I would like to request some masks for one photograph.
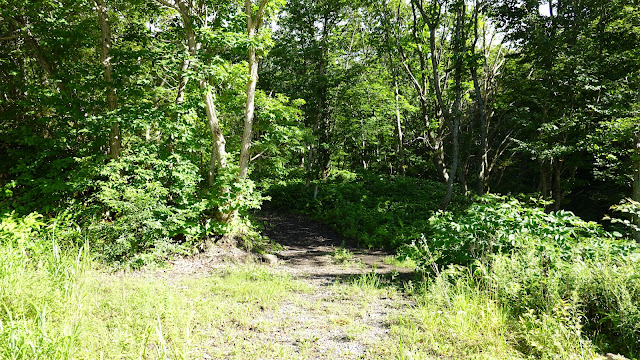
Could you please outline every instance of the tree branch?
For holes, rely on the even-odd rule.
[[[161,5],[166,7],[174,9],[179,11],[179,10],[178,6],[174,3],[173,4],[168,2],[169,1],[163,0],[154,0],[157,2]]]

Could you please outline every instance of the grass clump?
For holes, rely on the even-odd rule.
[[[404,249],[406,255],[415,259],[420,267],[438,276],[436,269],[456,264],[468,270],[475,277],[472,283],[477,292],[486,294],[518,321],[518,348],[523,354],[537,358],[572,358],[596,349],[606,352],[622,353],[633,358],[640,354],[640,276],[640,249],[636,243],[615,238],[595,223],[585,222],[568,212],[546,213],[540,208],[524,204],[516,200],[492,196],[481,199],[462,213],[440,212],[431,217],[429,231],[411,246]]]
[[[346,263],[350,261],[354,258],[354,255],[350,250],[343,247],[338,247],[333,251],[332,256],[335,262],[338,263],[342,264]]]
[[[408,359],[440,358],[477,359],[599,359],[597,347],[584,337],[580,324],[581,315],[574,303],[560,302],[548,312],[537,312],[530,310],[519,316],[515,315],[514,309],[502,301],[497,292],[483,291],[485,284],[469,267],[451,266],[416,290],[414,296],[418,303],[415,309],[408,314],[395,318],[391,328],[392,336],[396,339],[394,351],[397,358]]]

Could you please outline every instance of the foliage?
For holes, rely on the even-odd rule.
[[[584,221],[570,212],[562,211],[547,213],[540,207],[528,205],[516,199],[492,195],[487,195],[477,199],[474,203],[462,212],[440,211],[431,216],[422,236],[406,251],[410,253],[417,252],[413,255],[426,260],[420,265],[426,269],[429,265],[428,260],[435,253],[440,264],[469,264],[487,254],[506,253],[522,247],[534,238],[538,247],[545,248],[551,247],[568,257],[584,238],[611,237],[597,223]]]
[[[487,262],[487,267],[480,266],[485,288],[494,293],[499,300],[527,322],[534,318],[543,323],[551,318],[562,321],[572,312],[568,325],[589,335],[599,347],[615,352],[622,351],[633,356],[640,350],[637,346],[640,336],[638,321],[640,314],[640,283],[636,280],[639,269],[640,252],[637,248],[633,251],[621,251],[615,244],[602,243],[593,245],[591,256],[586,256],[578,251],[568,258],[532,246],[510,255],[504,254],[492,256]],[[538,346],[547,346],[533,343],[532,348],[538,351]]]
[[[413,178],[399,177],[388,178],[370,173],[355,174],[347,172],[336,172],[327,182],[315,182],[308,187],[300,181],[294,181],[270,187],[267,192],[273,199],[271,203],[277,206],[312,215],[322,220],[349,238],[355,239],[365,246],[394,249],[415,239],[429,227],[428,219],[436,210],[440,197],[444,195],[445,188],[442,184]],[[465,203],[462,197],[458,197],[458,206],[462,207]]]
[[[103,180],[97,183],[98,190],[95,195],[95,205],[100,211],[100,219],[89,227],[90,236],[98,240],[95,246],[101,249],[100,253],[105,260],[142,265],[154,258],[160,259],[167,256],[172,252],[185,252],[203,238],[206,230],[200,220],[205,209],[205,205],[198,197],[200,178],[197,167],[188,161],[175,154],[163,159],[141,147],[136,153],[126,152],[120,159],[108,163],[102,170]],[[146,254],[151,250],[156,254],[149,259]]]
[[[630,229],[632,231],[640,231],[640,227],[632,221],[627,218],[637,219],[640,215],[640,202],[629,199],[624,199],[620,204],[611,206],[611,210],[615,211],[624,215],[627,217],[625,219],[613,218],[609,216],[605,216],[604,220],[609,220],[613,223],[619,223]]]
[[[640,246],[634,242],[614,237],[597,224],[584,221],[568,212],[546,213],[542,208],[524,203],[515,199],[495,196],[484,196],[460,213],[440,212],[433,215],[424,236],[402,250],[418,263],[419,267],[431,271],[438,279],[445,275],[466,268],[474,287],[490,296],[520,320],[518,325],[524,329],[520,340],[520,351],[540,357],[564,358],[589,345],[584,343],[582,334],[589,337],[597,346],[610,351],[637,354],[640,337],[636,321],[640,315],[640,285],[638,278],[640,259]],[[456,282],[456,276],[446,275],[444,280]],[[441,267],[452,270],[439,271]]]

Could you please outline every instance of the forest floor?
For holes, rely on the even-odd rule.
[[[249,358],[352,359],[387,358],[395,357],[398,352],[398,346],[390,334],[390,327],[408,315],[416,304],[404,291],[405,286],[411,286],[415,277],[414,270],[397,263],[389,252],[359,248],[324,225],[302,216],[266,209],[255,216],[264,225],[263,234],[282,248],[274,253],[278,261],[272,256],[263,257],[259,255],[254,258],[254,265],[270,272],[284,274],[303,285],[284,297],[274,306],[260,308],[234,337],[238,340],[226,352],[218,347],[218,356],[231,357],[242,343],[241,348],[248,352]],[[166,275],[170,278],[192,276],[207,269],[219,272],[232,265],[221,261],[210,253],[200,257],[178,260]],[[237,257],[246,261],[246,254],[238,253]]]
[[[164,267],[114,271],[92,260],[89,252],[48,254],[36,267],[26,267],[23,253],[0,247],[0,300],[4,299],[5,322],[0,321],[0,359],[340,359],[522,359],[521,353],[515,347],[518,339],[511,331],[513,321],[495,302],[471,288],[444,286],[426,287],[424,280],[414,273],[412,264],[399,262],[390,253],[359,248],[318,222],[284,212],[265,210],[255,216],[263,223],[263,233],[277,244],[277,262],[264,261],[235,247],[215,247],[198,255],[181,258]]]

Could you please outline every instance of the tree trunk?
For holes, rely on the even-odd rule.
[[[53,79],[55,88],[58,93],[62,92],[65,89],[61,81],[55,81],[56,73],[56,69],[55,64],[49,61],[45,55],[36,38],[31,31],[27,21],[20,16],[17,16],[11,19],[17,27],[21,28],[24,33],[23,39],[28,48],[33,52],[33,55],[41,68],[43,70],[42,79],[44,85],[49,85],[51,80]]]
[[[183,62],[181,69],[179,82],[176,97],[176,103],[181,105],[184,101],[184,97],[188,80],[188,76],[187,78],[186,73],[190,66],[190,60],[186,58]]]
[[[402,125],[402,121],[400,112],[399,95],[399,91],[398,82],[394,71],[395,100],[396,120],[398,140],[398,156],[400,164],[401,173],[404,177],[406,174],[406,168],[404,152],[404,145]]]
[[[248,171],[248,166],[250,159],[250,151],[253,132],[253,127],[255,108],[255,95],[258,78],[258,59],[255,47],[250,45],[249,52],[249,78],[246,92],[247,96],[245,110],[245,117],[239,164],[239,172],[238,179],[246,178]],[[248,37],[251,41],[257,35],[263,23],[266,6],[269,0],[260,0],[257,14],[253,17],[252,0],[245,0],[245,9],[247,20],[247,27]]]
[[[209,185],[211,188],[214,184],[216,170],[226,168],[226,141],[220,127],[217,115],[213,95],[203,80],[201,83],[209,127],[212,135],[213,141],[211,155],[211,159],[209,164],[208,177]]]
[[[548,199],[551,195],[551,193],[549,185],[549,172],[547,164],[547,161],[543,159],[544,160],[540,160],[540,178],[539,189],[544,199]]]
[[[439,137],[433,137],[431,141],[432,145],[433,156],[433,160],[437,171],[444,183],[448,183],[450,175],[446,165],[443,140]]]
[[[208,180],[209,186],[213,186],[217,169],[221,169],[227,167],[226,156],[226,142],[220,126],[213,95],[209,85],[203,76],[199,84],[201,89],[206,111],[207,118],[213,141],[208,169]],[[190,56],[195,57],[197,56],[199,45],[196,40],[195,32],[193,28],[190,11],[184,1],[178,1],[177,5],[184,24],[188,47]],[[183,101],[184,93],[184,89],[178,89],[177,100],[178,104]],[[184,61],[182,67],[184,71],[188,70],[190,63],[189,59]],[[183,77],[179,86],[186,86],[186,79]],[[228,191],[228,189],[222,189],[223,193]]]
[[[250,158],[250,150],[252,137],[253,133],[252,129],[253,125],[255,109],[255,95],[258,77],[258,61],[255,48],[252,45],[249,50],[249,61],[250,77],[247,86],[247,97],[245,109],[245,117],[243,134],[241,146],[239,169],[239,178],[246,178],[248,170],[248,165]],[[249,22],[249,38],[252,39],[255,35],[255,29]]]
[[[634,134],[634,154],[633,169],[634,173],[633,184],[633,200],[640,203],[640,131],[636,131]],[[640,242],[640,230],[637,230],[633,233],[635,241]],[[640,227],[640,216],[636,215],[634,217],[634,222],[636,226]]]
[[[553,162],[552,170],[554,174],[554,188],[553,192],[554,204],[554,211],[560,210],[564,197],[564,193],[562,189],[562,163],[559,159]]]
[[[95,0],[95,2],[101,33],[101,49],[100,60],[104,70],[103,76],[106,86],[106,93],[108,109],[110,111],[117,109],[117,99],[115,89],[112,84],[112,69],[111,58],[109,54],[111,47],[111,41],[110,26],[106,7],[103,0]],[[109,154],[112,159],[118,159],[121,155],[122,145],[119,121],[115,121],[111,124],[109,143]]]
[[[460,144],[459,143],[459,131],[462,113],[461,111],[462,91],[463,59],[466,39],[464,33],[464,17],[466,13],[464,0],[462,0],[457,4],[456,25],[455,44],[457,55],[457,59],[455,63],[454,76],[456,96],[454,104],[454,111],[453,118],[451,122],[452,126],[452,161],[447,184],[447,192],[440,205],[440,209],[446,209],[451,201],[453,193],[453,187],[459,163]],[[438,100],[442,107],[442,101],[440,91],[438,91]],[[445,119],[451,117],[449,113],[445,110]],[[436,70],[434,70],[434,76],[436,76]]]
[[[487,141],[487,121],[484,101],[480,87],[476,68],[472,66],[471,72],[473,81],[477,104],[478,114],[480,122],[480,161],[478,175],[478,194],[483,195],[485,191],[485,185],[487,181],[488,156]]]

